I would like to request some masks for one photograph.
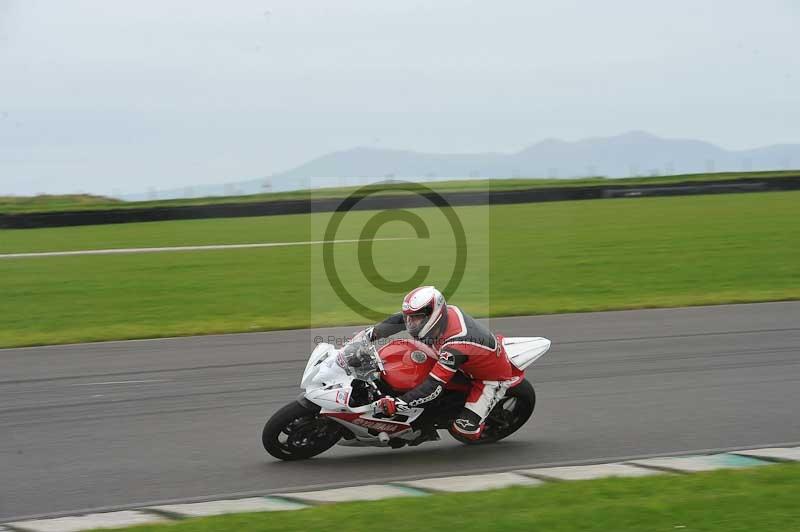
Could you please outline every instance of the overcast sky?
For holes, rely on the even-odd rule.
[[[0,195],[86,191],[109,194],[252,179],[285,170],[328,152],[362,145],[439,152],[514,151],[549,136],[571,140],[643,129],[662,136],[704,139],[730,149],[800,141],[800,1],[674,0],[666,3],[635,0],[413,1],[342,0],[216,1],[0,0]]]

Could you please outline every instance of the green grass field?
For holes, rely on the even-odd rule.
[[[800,192],[563,202],[455,209],[467,232],[467,269],[453,300],[475,315],[494,316],[800,299]],[[126,255],[0,259],[0,346],[9,346],[307,327],[313,325],[356,324],[368,321],[345,306],[333,292],[323,270],[320,245],[276,248]],[[331,214],[320,214],[7,231],[0,231],[0,253],[128,247],[319,240]],[[455,251],[449,227],[438,209],[414,209],[433,228],[429,239],[417,239],[408,225],[392,221],[377,233],[379,237],[410,237],[406,240],[374,243],[377,271],[391,281],[407,280],[421,262],[432,266],[425,281],[444,286],[452,273]],[[373,289],[358,266],[356,243],[336,245],[335,261],[344,285],[362,301],[381,312],[395,312],[402,296]],[[357,238],[365,221],[376,213],[363,211],[349,214],[336,238]]]
[[[128,202],[96,196],[82,195],[20,197],[0,196],[0,214],[88,210],[138,208],[259,202],[293,199],[325,198],[342,198],[352,194],[361,187],[350,186],[315,189],[311,191],[292,191],[236,196],[191,198],[183,199]],[[440,193],[464,191],[499,190],[519,190],[535,188],[617,185],[667,184],[672,183],[755,178],[759,179],[800,175],[800,169],[791,171],[739,172],[624,178],[611,179],[600,177],[569,179],[536,179],[524,178],[457,180],[426,183],[427,186]],[[365,187],[364,194],[395,195],[408,193],[389,183]]]
[[[121,204],[121,200],[100,196],[81,194],[71,194],[66,195],[11,196],[0,196],[0,213],[13,213],[59,211],[82,210],[88,210],[108,207],[113,208]]]
[[[542,486],[460,494],[444,494],[418,498],[331,505],[296,511],[243,514],[189,520],[175,524],[144,526],[122,529],[129,532],[229,532],[307,531],[328,529],[332,527],[355,531],[378,530],[385,532],[416,530],[442,531],[457,530],[462,532],[495,530],[505,532],[555,531],[560,532],[690,531],[695,532],[795,532],[800,524],[800,492],[797,488],[800,466],[795,464],[687,475],[666,475],[638,478],[621,478],[551,484]]]

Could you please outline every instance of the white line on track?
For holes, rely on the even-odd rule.
[[[0,254],[0,259],[27,258],[66,256],[129,254],[186,251],[200,251],[217,250],[261,248],[316,245],[328,243],[334,244],[351,243],[366,241],[383,241],[408,240],[404,236],[394,238],[354,239],[287,242],[278,242],[243,244],[200,245],[196,246],[182,246],[135,248],[121,248],[68,251],[36,252]]]
[[[118,381],[97,382],[89,383],[84,383],[72,384],[69,386],[82,386],[105,385],[134,384],[154,383],[167,382],[172,382],[165,379],[159,379],[157,380],[140,380]]]

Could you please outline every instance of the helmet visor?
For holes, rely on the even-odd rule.
[[[429,314],[422,312],[418,313],[410,314],[405,314],[404,318],[407,331],[413,336],[417,337],[429,319]]]

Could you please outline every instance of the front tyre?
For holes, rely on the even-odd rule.
[[[288,461],[306,459],[313,457],[327,450],[337,443],[342,436],[343,428],[337,423],[319,414],[320,407],[309,408],[295,401],[279,409],[267,422],[262,433],[262,442],[266,451],[275,458]]]
[[[529,381],[524,380],[518,385],[509,389],[505,395],[492,410],[486,419],[484,428],[479,439],[473,440],[465,437],[451,427],[448,429],[452,437],[462,443],[469,445],[491,443],[501,440],[514,433],[525,424],[532,415],[536,404],[536,397],[534,389]]]

